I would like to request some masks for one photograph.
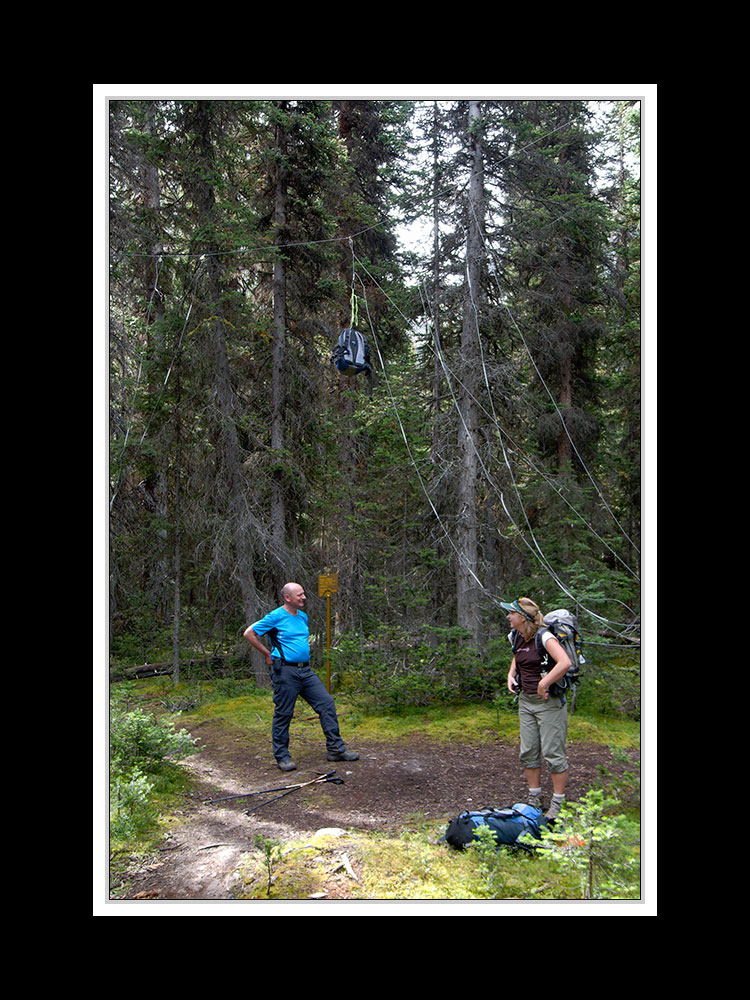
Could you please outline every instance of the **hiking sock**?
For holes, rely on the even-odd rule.
[[[539,788],[529,788],[529,799],[528,804],[538,808],[541,801],[542,790],[541,787]]]

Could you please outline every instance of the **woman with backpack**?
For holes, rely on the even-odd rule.
[[[545,625],[541,611],[533,601],[522,597],[515,601],[501,603],[512,629],[509,637],[514,651],[507,681],[510,692],[518,695],[521,748],[520,755],[529,789],[529,804],[541,808],[541,776],[542,758],[550,769],[554,794],[546,816],[550,820],[557,817],[564,801],[569,766],[566,753],[568,715],[565,697],[550,697],[549,688],[571,668],[571,661],[562,646]],[[545,662],[554,664],[550,670],[545,667]]]

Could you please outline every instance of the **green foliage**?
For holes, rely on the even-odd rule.
[[[473,859],[483,886],[483,893],[489,898],[504,898],[506,892],[504,875],[505,869],[504,863],[505,859],[503,850],[499,847],[491,829],[485,825],[477,829],[474,840],[467,846],[466,851]],[[513,852],[515,859],[520,856],[520,848]]]
[[[146,833],[156,824],[159,810],[151,794],[163,783],[168,758],[180,760],[199,751],[194,739],[183,729],[176,733],[171,722],[157,720],[154,716],[140,708],[128,712],[116,703],[111,709],[110,730],[110,762],[109,781],[110,839],[112,843],[126,842]]]
[[[110,838],[112,843],[131,840],[148,831],[155,822],[158,814],[156,808],[150,799],[155,784],[148,780],[138,767],[134,767],[128,772],[113,771],[110,781],[109,798],[110,820]]]
[[[593,658],[584,665],[581,682],[576,697],[576,708],[582,711],[593,711],[606,716],[631,718],[640,721],[641,707],[640,668],[634,665],[631,659],[620,656],[615,652],[608,655],[605,663],[594,662]],[[601,652],[597,658],[602,658]]]
[[[180,759],[198,752],[195,741],[185,729],[175,732],[173,723],[157,719],[142,709],[136,709],[130,712],[113,711],[110,722],[110,760],[112,768],[119,773],[127,773],[138,767],[149,769],[168,758]]]
[[[576,872],[579,879],[580,897],[584,899],[640,899],[640,833],[638,824],[624,815],[611,813],[616,804],[602,789],[591,789],[577,802],[565,803],[554,831],[543,831],[543,843],[563,866]]]
[[[281,846],[279,842],[274,840],[268,839],[257,833],[254,839],[255,846],[261,853],[264,862],[266,877],[266,896],[270,899],[274,875],[274,867],[280,859],[281,853]]]
[[[338,637],[331,655],[337,681],[353,702],[369,710],[399,711],[407,708],[490,701],[498,712],[514,708],[513,696],[507,691],[507,674],[511,657],[506,637],[491,640],[482,655],[465,644],[466,631],[457,627],[425,627],[415,636],[395,627],[365,640],[355,633]],[[614,717],[640,718],[640,696],[639,671],[627,660],[611,658],[611,664],[600,666],[594,660],[586,662],[576,698],[576,710]]]
[[[395,627],[366,641],[352,634],[338,638],[333,658],[345,689],[352,699],[365,706],[395,711],[412,706],[431,706],[488,699],[503,686],[508,669],[507,660],[482,657],[466,643],[467,631],[458,627],[424,627],[416,638]]]

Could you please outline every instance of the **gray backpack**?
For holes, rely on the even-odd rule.
[[[337,347],[333,351],[331,362],[340,373],[348,377],[353,377],[363,372],[367,375],[371,395],[372,389],[372,369],[370,363],[369,345],[365,336],[354,328],[345,328],[339,336]]]
[[[549,690],[552,695],[563,695],[569,691],[571,695],[571,700],[574,706],[576,688],[581,678],[581,664],[586,663],[582,651],[583,641],[578,630],[578,618],[566,609],[559,609],[544,615],[544,622],[548,629],[559,642],[567,654],[571,662],[571,666],[564,676],[554,683]],[[544,649],[541,633],[545,630],[541,629],[537,634],[537,647],[542,657],[543,669],[549,664],[550,658]]]
[[[571,666],[564,676],[549,687],[550,694],[564,698],[568,692],[571,696],[571,711],[574,710],[576,689],[581,679],[581,665],[586,662],[582,652],[583,641],[578,630],[578,618],[566,609],[559,609],[544,615],[545,628],[540,628],[535,637],[537,650],[541,658],[543,673],[548,671],[550,664],[550,656],[546,651],[542,640],[545,631],[549,631],[560,643],[570,660]],[[509,634],[511,646],[515,647],[516,629]]]

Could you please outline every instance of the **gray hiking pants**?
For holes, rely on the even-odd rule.
[[[568,723],[567,703],[561,705],[559,697],[551,695],[546,701],[538,695],[521,693],[519,697],[519,715],[521,746],[520,759],[523,766],[532,769],[541,767],[543,758],[547,763],[551,773],[560,773],[568,770],[569,765],[566,754],[566,743]]]

